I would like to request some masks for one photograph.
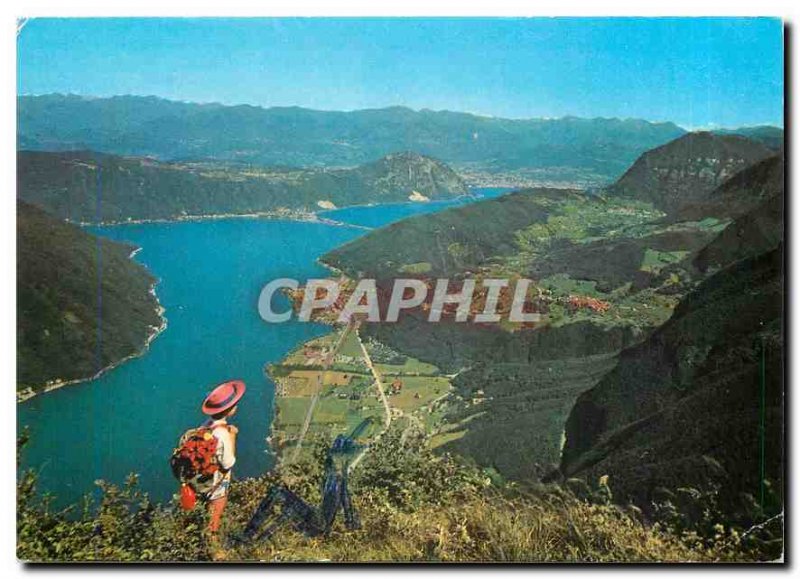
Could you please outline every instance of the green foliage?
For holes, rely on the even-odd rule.
[[[640,226],[653,221],[664,215],[649,204],[627,200],[606,199],[601,197],[583,197],[554,207],[545,222],[533,224],[515,233],[519,249],[530,258],[540,255],[552,246],[564,240],[576,243],[584,243],[599,238],[612,238],[621,234],[625,229]]]
[[[406,512],[417,510],[424,506],[432,507],[456,504],[467,496],[488,485],[490,481],[476,470],[462,467],[458,459],[449,455],[437,460],[425,446],[409,449],[401,441],[401,433],[391,429],[370,451],[353,477],[353,485],[369,493],[379,496],[393,507]]]
[[[678,263],[684,259],[689,253],[688,251],[679,251],[665,252],[647,248],[640,269],[647,272],[658,273],[667,266],[673,264]]]
[[[334,561],[567,562],[704,561],[749,559],[751,553],[737,551],[734,544],[691,545],[670,535],[665,528],[647,528],[639,517],[611,504],[610,493],[604,494],[602,483],[587,499],[552,484],[525,488],[502,481],[496,473],[485,473],[452,456],[436,457],[412,440],[403,442],[397,432],[390,432],[370,450],[351,478],[351,488],[364,528],[349,533],[338,520],[327,537],[307,538],[286,526],[267,542],[236,547],[227,553],[229,561]],[[203,532],[208,520],[202,507],[187,513],[172,505],[154,505],[137,490],[134,475],[121,488],[101,482],[103,495],[99,505],[84,504],[81,512],[51,512],[46,498],[35,497],[35,475],[28,471],[18,481],[17,556],[28,561],[206,561],[211,547]],[[272,484],[283,484],[311,503],[319,504],[323,461],[329,440],[319,440],[305,457],[273,474],[233,482],[221,532],[222,541],[241,530]]]
[[[784,547],[783,536],[784,529],[782,515],[769,517],[763,507],[750,495],[743,494],[741,498],[739,520],[748,522],[749,528],[745,529],[741,523],[731,523],[729,514],[723,505],[719,485],[711,484],[703,488],[681,487],[673,492],[663,488],[658,488],[653,501],[652,517],[658,527],[681,539],[688,545],[700,548],[722,551],[737,552],[757,560],[773,560],[782,556]],[[769,498],[773,511],[780,506],[780,497],[771,491]]]
[[[204,532],[208,520],[202,508],[187,513],[176,507],[155,505],[137,489],[137,476],[131,475],[122,488],[102,481],[97,481],[103,493],[99,506],[86,499],[78,514],[74,507],[59,511],[52,511],[47,497],[40,498],[35,495],[35,475],[29,471],[20,476],[18,483],[17,529],[17,555],[21,560],[40,562],[75,561],[195,561],[207,559],[207,547]]]
[[[380,364],[402,366],[408,361],[408,357],[397,352],[384,344],[374,340],[368,340],[365,345],[369,353],[371,359],[374,364]]]

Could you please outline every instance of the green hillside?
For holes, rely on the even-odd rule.
[[[77,222],[114,222],[145,219],[174,219],[189,216],[270,213],[285,211],[317,211],[323,208],[367,203],[407,201],[414,191],[432,199],[453,197],[470,193],[463,181],[447,166],[433,159],[412,153],[398,153],[353,169],[325,170],[253,167],[237,165],[164,163],[142,158],[126,158],[87,151],[52,153],[20,151],[17,159],[18,197],[44,208],[54,215]]]
[[[322,260],[353,276],[404,277],[413,265],[416,275],[485,278],[523,276],[534,278],[538,303],[547,320],[537,328],[521,330],[450,323],[428,324],[422,311],[411,312],[395,324],[367,324],[362,331],[399,352],[455,373],[455,396],[448,401],[439,452],[455,452],[515,480],[539,479],[562,462],[565,476],[586,475],[590,481],[609,473],[612,489],[649,511],[651,496],[650,480],[663,474],[662,487],[672,489],[714,480],[700,466],[712,453],[689,451],[692,440],[735,456],[734,446],[752,429],[757,403],[745,414],[741,408],[753,402],[754,390],[739,394],[732,385],[752,374],[757,358],[754,342],[763,338],[770,349],[765,360],[772,376],[781,376],[780,344],[781,284],[780,257],[767,257],[783,239],[782,159],[774,156],[754,161],[713,188],[689,174],[685,198],[704,201],[682,205],[692,212],[665,214],[652,204],[624,195],[587,195],[577,191],[525,190],[496,199],[399,222],[369,234],[324,256]],[[749,510],[746,518],[728,495],[714,495],[721,512],[742,524],[764,519],[766,511]],[[592,467],[597,447],[605,451],[606,439],[626,443],[635,431],[637,439],[629,451]],[[569,307],[572,295],[595,299],[606,305],[602,310]],[[750,474],[731,487],[744,493],[757,468],[749,454],[743,463]],[[664,411],[659,431],[644,419],[654,410],[675,403]],[[664,447],[677,428],[685,431],[684,441],[668,452]],[[647,450],[653,470],[631,462]],[[762,152],[761,146],[736,139],[735,145]],[[769,476],[774,486],[779,484],[774,456]],[[664,392],[677,374],[681,378],[673,393]],[[687,368],[706,360],[702,375]],[[567,453],[561,455],[565,422],[567,426]],[[617,404],[628,413],[612,420]],[[688,394],[696,390],[704,393],[689,403]],[[669,460],[686,456],[685,468]],[[771,432],[775,453],[782,448]],[[719,407],[720,420],[707,417]],[[771,392],[781,392],[780,383],[773,383]],[[680,478],[693,467],[697,475]],[[773,428],[782,427],[775,413]],[[731,480],[741,471],[731,469]]]
[[[89,378],[106,367],[138,352],[162,322],[157,311],[159,305],[151,290],[156,280],[141,266],[130,259],[132,247],[90,235],[74,225],[67,224],[22,201],[17,201],[17,389],[42,387],[48,382]]]
[[[413,266],[425,264],[424,272],[432,277],[440,275],[446,276],[481,265],[489,256],[513,254],[517,250],[514,232],[528,225],[545,220],[549,210],[540,200],[549,199],[569,201],[583,199],[583,194],[576,191],[537,189],[519,192],[471,205],[454,208],[401,221],[382,228],[380,232],[362,237],[323,256],[324,262],[355,275],[358,271],[365,276],[388,277],[405,273],[413,273]]]
[[[685,204],[702,202],[721,184],[740,171],[759,161],[774,155],[774,151],[760,142],[737,135],[718,135],[707,131],[687,134],[660,147],[644,153],[616,183],[608,188],[611,194],[628,196],[652,203],[661,209],[670,213],[680,210]]]
[[[747,182],[750,200],[763,191],[774,192],[756,207],[729,224],[693,261],[698,268],[713,274],[682,300],[669,321],[641,344],[622,352],[618,366],[594,387],[580,396],[568,420],[561,469],[566,476],[610,474],[614,490],[647,509],[663,490],[681,485],[718,491],[721,508],[746,527],[760,516],[773,516],[782,510],[783,434],[783,300],[784,296],[782,176],[759,163],[730,180],[714,195],[729,195]]]

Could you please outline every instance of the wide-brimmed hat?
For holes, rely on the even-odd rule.
[[[243,395],[246,389],[244,382],[237,380],[233,380],[221,384],[214,388],[204,401],[202,407],[202,413],[209,415],[214,415],[225,411],[236,405]]]

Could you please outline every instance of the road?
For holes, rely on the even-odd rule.
[[[342,333],[334,347],[327,356],[323,364],[323,371],[319,373],[317,380],[317,388],[312,398],[303,423],[297,443],[291,456],[288,461],[288,463],[294,462],[299,455],[303,443],[311,422],[315,408],[320,396],[323,386],[323,376],[325,371],[332,365],[341,346],[347,336],[354,328],[352,321]]]
[[[391,424],[392,416],[392,410],[387,399],[380,374],[374,366],[366,348],[358,333],[358,326],[356,329],[357,335],[364,359],[374,378],[376,387],[385,410],[384,425],[383,430],[376,435],[370,444],[377,443],[388,430]],[[367,453],[370,447],[368,446],[361,451],[349,465],[349,471],[354,470]]]
[[[410,413],[405,413],[397,409],[392,409],[387,398],[381,374],[373,363],[366,347],[360,337],[359,330],[360,322],[357,320],[350,323],[342,334],[334,347],[326,358],[323,367],[326,371],[332,364],[343,342],[351,331],[355,331],[364,360],[373,377],[378,394],[384,408],[384,414],[383,429],[372,438],[370,446],[378,442],[388,430],[392,422],[393,412],[409,419],[409,423],[401,436],[404,441],[415,426],[424,433],[425,427],[418,417]],[[296,446],[288,462],[293,462],[298,456],[301,450],[304,439],[310,426],[315,408],[323,388],[322,371],[318,378],[317,389],[311,400]],[[349,470],[354,470],[369,450],[369,445],[350,463]],[[431,405],[448,396],[449,392],[428,403]]]
[[[374,366],[367,350],[359,335],[357,333],[359,342],[363,355],[364,359],[374,378],[376,387],[385,410],[385,415],[384,426],[387,430],[391,422],[391,409],[385,393],[381,377],[379,372]]]

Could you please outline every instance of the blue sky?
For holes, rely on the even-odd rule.
[[[783,82],[782,23],[775,19],[426,19],[36,19],[26,24],[18,39],[18,94],[40,94],[54,92],[101,96],[121,94],[154,95],[177,100],[233,104],[294,105],[327,110],[348,110],[403,105],[415,108],[446,109],[513,118],[574,116],[633,117],[657,121],[670,120],[688,128],[764,124],[783,125]]]

